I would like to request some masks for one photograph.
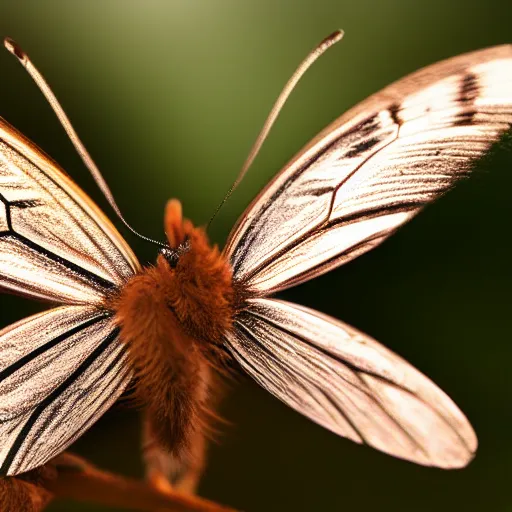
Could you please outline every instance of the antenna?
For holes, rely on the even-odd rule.
[[[4,39],[4,45],[8,51],[16,57],[34,81],[49,103],[57,117],[84,164],[91,174],[111,206],[125,226],[134,234],[144,240],[162,247],[167,247],[167,244],[154,240],[143,235],[130,226],[123,216],[117,204],[109,187],[95,163],[78,136],[62,107],[46,81],[25,52],[10,38]]]
[[[244,163],[237,177],[231,186],[227,193],[214,212],[207,225],[207,230],[218,213],[221,208],[229,198],[238,186],[249,169],[260,150],[271,129],[278,117],[285,103],[298,82],[315,61],[331,47],[342,39],[344,35],[343,30],[337,30],[321,41],[307,56],[299,65],[291,77],[285,85],[273,106]]]

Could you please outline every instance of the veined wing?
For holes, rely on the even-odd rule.
[[[140,267],[132,252],[114,227],[95,205],[51,159],[5,121],[0,118],[0,286],[23,294],[62,303],[76,304],[97,303],[102,297],[106,290],[119,286]]]
[[[369,337],[341,322],[312,310],[291,303],[269,299],[253,299],[247,301],[247,308],[237,317],[234,330],[226,335],[228,348],[244,370],[263,387],[288,405],[331,431],[359,443],[365,443],[386,453],[424,465],[452,468],[464,466],[472,459],[477,446],[476,437],[468,421],[450,398],[431,381],[402,359]]]
[[[0,471],[1,475],[14,475],[42,465],[65,449],[102,415],[117,399],[130,381],[131,373],[126,358],[126,346],[118,340],[118,329],[108,314],[90,306],[63,306],[20,321],[0,332]]]
[[[432,65],[389,86],[349,111],[324,130],[281,171],[249,206],[230,235],[225,251],[233,266],[235,279],[243,282],[253,293],[266,294],[297,284],[342,264],[378,245],[428,203],[446,191],[460,178],[467,175],[474,163],[512,125],[512,46],[508,45],[467,54]]]

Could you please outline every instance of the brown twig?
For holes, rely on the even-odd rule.
[[[106,505],[121,507],[142,511],[175,512],[236,512],[232,509],[194,496],[183,494],[169,490],[163,492],[143,482],[115,475],[96,468],[84,460],[69,454],[65,454],[57,460],[58,477],[47,483],[47,489],[57,497],[64,497]]]
[[[235,512],[235,510],[195,496],[183,494],[169,489],[162,491],[144,482],[124,477],[98,469],[82,458],[68,453],[64,453],[53,461],[57,470],[57,476],[44,482],[43,487],[57,498],[67,498],[110,506],[120,507],[136,511],[159,512]]]

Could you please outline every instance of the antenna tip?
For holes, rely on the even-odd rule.
[[[19,61],[23,63],[26,57],[26,56],[25,52],[21,49],[15,41],[8,37],[4,39],[4,45],[7,50],[12,54],[18,58]]]
[[[318,52],[323,53],[332,46],[338,42],[342,39],[344,35],[344,30],[338,29],[322,40],[316,47]]]
[[[344,32],[342,29],[338,29],[325,38],[320,44],[320,46],[325,46],[329,47],[340,41],[344,36]]]

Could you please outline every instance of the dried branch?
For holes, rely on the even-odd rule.
[[[52,460],[42,471],[32,472],[19,478],[8,478],[0,480],[0,511],[5,512],[38,512],[44,509],[51,499],[66,498],[109,506],[120,507],[136,511],[157,512],[235,512],[235,510],[198,497],[174,491],[170,486],[153,486],[148,483],[127,478],[98,469],[85,460],[75,455],[65,453]]]
[[[176,492],[168,488],[165,492],[149,485],[147,483],[127,478],[100,470],[77,456],[65,453],[56,460],[57,466],[57,477],[49,482],[46,488],[57,497],[64,497],[106,505],[121,507],[139,511],[178,512],[235,512],[235,510],[197,497]]]

